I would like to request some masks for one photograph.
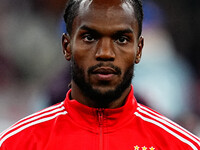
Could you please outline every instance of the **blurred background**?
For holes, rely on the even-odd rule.
[[[0,0],[0,132],[8,127],[18,120],[34,112],[63,100],[68,89],[68,85],[70,81],[70,65],[63,56],[61,45],[61,37],[63,32],[65,32],[65,25],[63,21],[63,13],[65,6],[66,0],[61,0],[57,1],[53,0]],[[132,82],[134,86],[136,96],[139,102],[147,105],[177,122],[200,137],[200,41],[200,1],[196,0],[191,1],[187,0],[178,0],[173,2],[166,0],[144,0],[144,16],[143,34],[145,42],[141,63],[135,66],[135,76]]]

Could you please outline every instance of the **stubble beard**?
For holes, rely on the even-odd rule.
[[[132,79],[134,74],[134,64],[130,65],[125,72],[121,82],[118,84],[114,90],[109,90],[103,93],[98,89],[94,89],[91,84],[90,82],[87,82],[85,77],[84,70],[80,67],[77,64],[74,60],[73,58],[71,67],[72,73],[72,78],[75,83],[80,89],[85,97],[87,97],[95,103],[97,108],[107,108],[109,105],[111,103],[120,97],[122,94],[131,84]],[[91,68],[87,69],[90,70],[90,69]]]

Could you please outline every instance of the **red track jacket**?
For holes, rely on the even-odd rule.
[[[63,102],[40,111],[21,120],[0,134],[0,150],[200,150],[200,139],[160,114],[148,108],[137,103],[133,95],[133,87],[127,98],[125,105],[116,109],[101,109],[91,108],[79,103],[75,100],[69,100],[69,96],[70,90],[67,94],[66,98]]]

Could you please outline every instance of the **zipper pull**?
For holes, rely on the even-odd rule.
[[[103,114],[104,109],[103,108],[99,108],[98,107],[97,112],[98,117],[99,125],[103,125],[103,119],[104,121]]]

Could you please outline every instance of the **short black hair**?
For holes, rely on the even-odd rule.
[[[69,35],[71,35],[73,22],[75,18],[78,14],[79,7],[81,2],[81,0],[68,0],[64,14],[64,20],[66,24],[66,31],[67,31]],[[139,31],[138,34],[138,38],[141,34],[142,30],[142,24],[144,15],[143,12],[142,0],[121,0],[124,1],[129,2],[132,6],[134,9],[136,19],[137,19]]]

